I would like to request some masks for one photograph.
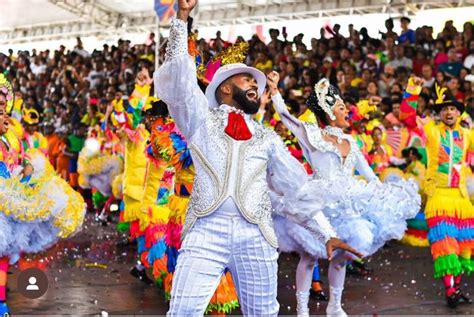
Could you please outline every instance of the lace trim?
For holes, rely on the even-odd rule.
[[[340,129],[331,127],[331,128],[320,129],[313,124],[303,123],[308,136],[308,139],[312,146],[319,150],[323,152],[331,152],[336,154],[340,159],[341,164],[343,168],[351,173],[354,167],[356,159],[356,154],[358,149],[356,144],[351,135],[344,133]],[[329,134],[348,141],[350,144],[350,149],[345,159],[339,150],[336,145],[323,139],[323,134]]]
[[[177,18],[173,17],[171,21],[171,26],[169,38],[166,51],[166,60],[172,59],[183,55],[187,54],[188,50],[187,41],[187,23]]]
[[[352,137],[351,135],[344,133],[344,132],[341,128],[329,126],[326,126],[322,131],[323,134],[335,136],[338,138],[338,144],[339,142],[340,144],[339,139],[342,141],[344,139],[349,141]]]

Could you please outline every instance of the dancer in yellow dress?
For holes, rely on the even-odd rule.
[[[0,315],[10,314],[6,301],[6,287],[8,266],[17,261],[22,253],[34,253],[42,251],[51,246],[59,239],[68,237],[79,229],[83,222],[85,213],[85,203],[81,196],[76,192],[61,178],[55,174],[53,169],[46,157],[39,150],[30,148],[27,153],[21,153],[21,140],[10,129],[10,120],[7,110],[13,102],[13,94],[12,87],[4,76],[0,74]]]
[[[78,172],[79,176],[78,181],[80,187],[84,189],[92,189],[92,200],[94,208],[96,212],[96,220],[103,225],[107,225],[108,208],[114,200],[112,193],[112,183],[116,176],[123,172],[123,160],[122,153],[116,151],[113,143],[115,142],[113,133],[104,133],[97,125],[96,129],[89,130],[89,135],[85,142],[85,144],[78,157]]]
[[[162,180],[166,172],[167,164],[164,160],[152,158],[148,154],[148,145],[151,131],[156,128],[168,125],[166,115],[161,113],[162,108],[159,102],[150,95],[151,81],[147,70],[143,69],[137,76],[134,90],[130,98],[125,102],[121,100],[113,102],[108,108],[104,118],[104,128],[107,133],[109,120],[113,125],[124,141],[125,145],[124,158],[124,171],[122,177],[122,187],[123,211],[120,218],[122,228],[124,223],[129,223],[130,240],[137,242],[138,250],[137,262],[130,270],[131,274],[147,284],[152,284],[152,280],[147,276],[145,268],[152,265],[155,258],[161,258],[165,256],[164,238],[165,228],[168,218],[168,209],[158,204],[158,196]],[[161,250],[156,243],[161,240]]]
[[[414,219],[409,219],[407,222],[407,229],[403,238],[402,242],[409,245],[419,247],[428,247],[429,243],[427,239],[428,229],[423,209],[426,203],[426,196],[424,193],[423,188],[426,172],[426,167],[421,161],[421,155],[416,147],[410,147],[403,150],[402,154],[406,161],[406,167],[404,170],[404,177],[412,177],[416,180],[420,187],[420,194],[422,198],[422,210],[416,215]]]

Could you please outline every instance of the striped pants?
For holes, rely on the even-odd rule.
[[[427,237],[431,246],[431,251],[434,261],[434,268],[435,278],[441,278],[447,275],[457,276],[463,273],[469,273],[474,271],[474,262],[471,258],[472,252],[474,248],[474,210],[468,198],[461,195],[461,191],[457,188],[437,188],[434,194],[428,199],[425,211],[426,218],[429,231]]]
[[[207,217],[199,218],[184,239],[178,258],[176,270],[173,280],[170,307],[167,316],[202,316],[220,280],[225,268],[229,268],[236,286],[242,312],[247,316],[277,316],[279,309],[279,305],[276,298],[277,294],[277,250],[267,242],[257,226],[248,222],[237,212],[226,212],[222,210],[218,210]]]

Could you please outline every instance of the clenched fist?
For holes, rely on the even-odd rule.
[[[424,80],[422,78],[418,77],[413,77],[413,83],[418,86],[422,86],[424,84]]]
[[[377,96],[371,96],[369,99],[369,105],[377,105],[381,103],[382,99],[381,97]]]
[[[178,0],[178,8],[177,17],[182,20],[186,22],[188,18],[190,13],[196,5],[197,4],[197,0]]]
[[[277,93],[278,93],[278,85],[280,78],[279,72],[273,71],[267,74],[267,83],[269,87],[270,91],[271,94],[274,95]]]

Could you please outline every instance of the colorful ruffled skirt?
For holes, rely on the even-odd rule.
[[[428,232],[428,228],[427,223],[424,212],[420,211],[415,217],[415,218],[407,220],[407,229],[401,241],[402,243],[416,247],[429,247],[429,242],[427,238]]]
[[[54,169],[44,155],[37,151],[28,152],[30,162],[34,167],[34,173],[29,182],[22,182],[19,176],[12,176],[4,163],[0,161],[0,257],[9,256],[12,263],[18,259],[21,253],[34,253],[42,251],[50,247],[60,239],[69,237],[81,228],[85,216],[86,206],[82,196],[71,188],[65,181],[54,173]]]
[[[137,239],[138,245],[138,252],[140,255],[140,259],[144,266],[148,268],[154,267],[155,262],[167,262],[165,236],[170,213],[168,205],[169,194],[172,187],[172,179],[174,174],[170,171],[166,171],[162,179],[158,193],[156,205],[150,208],[150,214],[154,216],[150,217],[150,221],[143,229],[143,223],[142,226],[143,235],[139,235]],[[163,286],[163,280],[165,276],[164,275],[159,279],[154,279],[159,286]]]
[[[85,157],[81,151],[78,161],[78,169],[79,177],[78,181],[81,188],[95,188],[102,196],[107,197],[112,194],[112,184],[116,176],[117,176],[123,172],[123,161],[119,156],[100,153],[91,157]]]
[[[428,198],[425,213],[429,230],[428,237],[431,247],[431,251],[434,261],[434,272],[435,278],[440,278],[446,275],[451,275],[456,276],[462,273],[469,273],[474,271],[474,263],[471,257],[474,246],[474,209],[468,197],[463,197],[459,188],[437,188],[431,197]]]

